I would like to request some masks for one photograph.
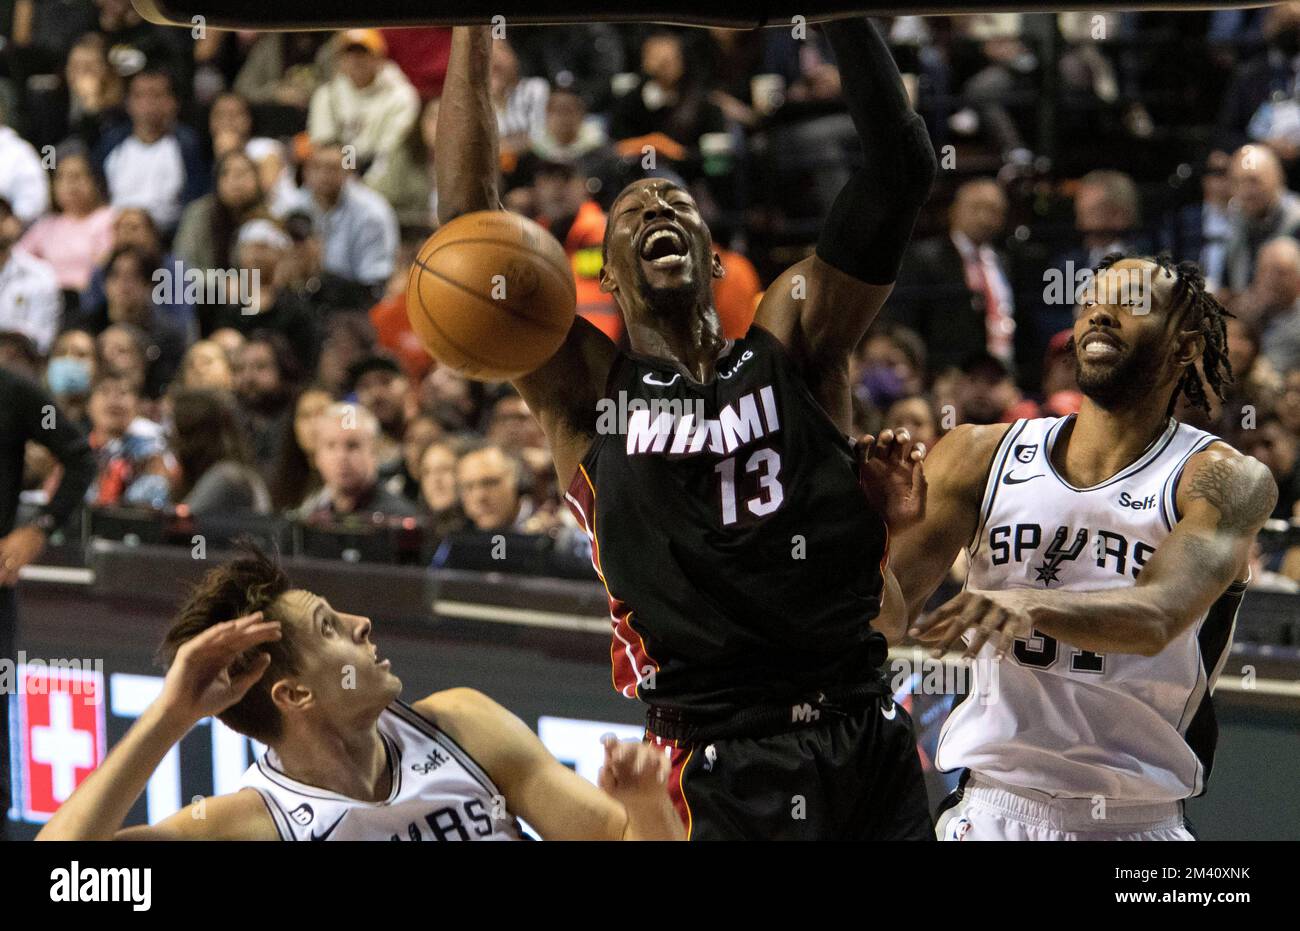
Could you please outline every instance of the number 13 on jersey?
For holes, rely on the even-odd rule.
[[[781,456],[775,449],[761,448],[749,455],[744,465],[744,474],[740,479],[745,488],[741,494],[755,493],[744,499],[744,506],[754,517],[764,517],[776,511],[781,505],[784,495],[780,480]],[[720,479],[719,484],[721,519],[722,526],[736,525],[738,519],[737,457],[730,457],[719,462],[714,468]]]

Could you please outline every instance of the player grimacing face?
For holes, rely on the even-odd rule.
[[[623,308],[635,311],[628,303],[641,304],[651,310],[666,309],[698,296],[702,288],[709,289],[712,277],[722,277],[722,261],[712,252],[710,232],[689,192],[664,179],[650,179],[630,184],[616,199],[608,219],[610,226],[605,264],[601,274],[601,290],[623,294]]]
[[[1149,403],[1157,389],[1162,397],[1176,384],[1187,361],[1199,353],[1194,333],[1174,332],[1177,322],[1171,319],[1174,276],[1147,261],[1125,258],[1096,276],[1092,293],[1080,304],[1073,337],[1077,384],[1084,395],[1107,411]]]
[[[391,671],[389,661],[382,658],[370,637],[372,626],[369,618],[337,612],[324,598],[304,590],[291,590],[278,598],[274,611],[275,616],[294,627],[292,641],[298,673],[272,684],[272,694],[284,714],[283,698],[300,711],[323,716],[325,720],[345,725],[353,719],[365,719],[376,715],[401,693],[402,683]]]

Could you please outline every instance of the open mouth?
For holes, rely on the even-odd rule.
[[[682,231],[674,225],[662,224],[647,228],[642,234],[639,251],[640,258],[655,268],[668,268],[683,264],[687,261],[689,249],[686,237]]]
[[[1091,331],[1080,341],[1080,350],[1083,357],[1092,360],[1107,360],[1115,358],[1120,354],[1121,348],[1119,341],[1112,336],[1101,331]]]

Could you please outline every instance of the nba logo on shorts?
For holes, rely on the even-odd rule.
[[[946,840],[957,841],[964,840],[972,828],[972,824],[970,820],[964,816],[957,819],[949,826]]]
[[[1038,447],[1037,443],[1033,444],[1020,444],[1015,447],[1015,456],[1016,460],[1023,464],[1027,464],[1033,461],[1036,455]]]

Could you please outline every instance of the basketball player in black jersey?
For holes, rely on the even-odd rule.
[[[515,384],[546,432],[569,504],[593,541],[593,560],[608,592],[614,635],[611,648],[614,688],[649,705],[647,738],[672,748],[676,801],[691,838],[929,838],[931,831],[911,722],[889,699],[880,673],[887,641],[873,626],[895,586],[887,568],[887,518],[916,504],[917,451],[905,434],[891,439],[865,472],[877,507],[860,488],[850,430],[849,357],[889,293],[917,215],[938,169],[923,121],[912,111],[888,48],[865,18],[822,26],[838,61],[845,102],[861,140],[863,161],[833,205],[814,254],[795,265],[768,288],[744,339],[726,340],[713,305],[711,281],[724,273],[690,192],[662,178],[633,182],[616,197],[608,217],[601,282],[623,312],[631,349],[623,353],[595,327],[577,318],[557,355]],[[498,207],[496,119],[488,93],[489,31],[457,27],[441,106],[436,158],[439,221]]]
[[[76,790],[38,834],[37,840],[278,840],[286,835],[269,799],[246,781],[240,790],[198,801],[153,825],[121,827],[160,762],[195,724],[210,715],[272,748],[277,770],[303,792],[343,812],[331,827],[304,834],[303,839],[399,840],[520,839],[516,816],[523,817],[544,840],[680,840],[684,835],[667,793],[668,763],[646,745],[608,740],[599,789],[554,758],[527,725],[485,695],[467,688],[446,689],[399,708],[402,684],[371,639],[371,620],[339,611],[313,592],[293,588],[281,567],[253,547],[210,572],[188,597],[166,638],[162,652],[171,660],[162,690],[104,761]],[[435,730],[446,753],[429,767],[419,747],[399,749],[383,733],[383,716],[403,716],[423,731]],[[469,794],[419,792],[421,781],[429,782],[465,758],[491,782]],[[399,811],[412,822],[396,835],[386,811]],[[427,800],[430,795],[452,806],[440,807]]]

